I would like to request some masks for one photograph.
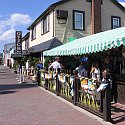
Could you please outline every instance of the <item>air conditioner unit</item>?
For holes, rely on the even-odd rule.
[[[57,10],[57,19],[67,19],[68,17],[68,11],[61,10]]]

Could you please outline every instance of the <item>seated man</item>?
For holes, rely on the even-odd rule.
[[[80,77],[85,76],[83,77],[87,77],[87,70],[85,68],[85,62],[81,60],[80,64],[76,69],[78,72],[78,76]]]

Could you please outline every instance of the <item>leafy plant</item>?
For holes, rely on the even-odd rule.
[[[13,65],[13,69],[16,71],[18,67],[18,61],[15,60]]]
[[[25,66],[26,62],[28,59],[28,57],[24,56],[21,60],[22,67],[23,66]]]
[[[35,69],[36,68],[36,64],[39,63],[40,59],[36,57],[31,57],[30,55],[29,59],[29,63],[31,67],[32,65]]]
[[[46,57],[44,63],[44,67],[47,68],[50,60],[50,57]]]

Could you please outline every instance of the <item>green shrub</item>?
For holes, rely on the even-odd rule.
[[[47,68],[50,60],[50,57],[47,57],[45,58],[44,67]]]

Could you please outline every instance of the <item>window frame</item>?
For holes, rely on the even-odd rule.
[[[36,26],[34,26],[31,31],[31,40],[37,39],[36,38]]]
[[[25,42],[25,49],[28,49],[29,47],[29,39],[26,39]]]
[[[111,29],[115,29],[121,27],[121,17],[115,16],[111,16]],[[118,19],[119,21],[119,26],[115,28],[114,27],[113,23],[113,19]]]
[[[74,10],[73,11],[73,30],[78,30],[85,31],[85,12],[84,11]],[[75,13],[77,13],[82,14],[83,22],[82,23],[82,27],[83,25],[82,29],[75,28],[75,22],[76,24],[75,17]]]
[[[46,34],[48,31],[49,33],[50,27],[50,21],[49,17],[50,19],[49,15],[45,16],[41,21],[41,35]],[[45,27],[45,20],[46,22],[46,31],[45,29],[44,25]]]

